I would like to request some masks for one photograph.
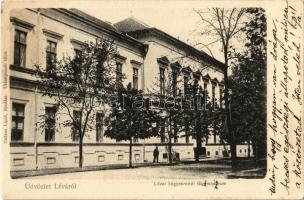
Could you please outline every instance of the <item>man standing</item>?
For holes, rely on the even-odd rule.
[[[159,151],[157,145],[153,152],[154,160],[153,158],[153,162],[154,164],[156,160],[157,164],[158,162]]]

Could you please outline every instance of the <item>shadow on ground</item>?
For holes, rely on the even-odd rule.
[[[227,174],[226,178],[231,179],[241,178],[250,179],[261,179],[265,177],[267,172],[266,170],[267,164],[266,159],[263,159],[256,161],[252,158],[238,158],[237,166],[233,171],[231,165],[231,161],[228,157],[227,159],[207,160],[200,161],[200,163],[207,165],[207,166],[203,168],[199,168],[198,172],[206,172],[204,173],[216,172],[220,174]],[[185,165],[189,165],[193,164],[193,162],[186,162]]]

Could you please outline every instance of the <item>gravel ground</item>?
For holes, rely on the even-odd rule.
[[[77,172],[71,173],[57,174],[29,177],[24,178],[27,179],[66,179],[64,178],[73,179],[124,179],[128,180],[133,179],[199,179],[203,178],[214,179],[237,178],[263,178],[265,172],[265,168],[259,168],[243,169],[232,173],[230,165],[219,164],[199,163],[193,163],[191,164],[182,164],[170,166],[155,166],[121,169],[113,169],[94,171]]]

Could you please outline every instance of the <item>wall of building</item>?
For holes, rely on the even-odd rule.
[[[47,97],[43,97],[28,81],[35,81],[35,76],[33,72],[35,65],[46,66],[46,48],[47,40],[51,40],[57,42],[57,57],[59,60],[64,56],[74,56],[75,41],[81,42],[94,41],[96,36],[100,36],[114,39],[121,57],[122,71],[126,76],[125,85],[132,81],[133,71],[133,67],[139,68],[139,89],[143,89],[146,92],[153,89],[157,90],[155,82],[159,76],[159,64],[156,59],[164,56],[168,57],[171,63],[178,61],[183,67],[190,66],[194,72],[208,64],[192,58],[182,58],[186,53],[171,44],[155,38],[148,38],[143,42],[149,44],[149,51],[146,55],[137,47],[113,36],[100,30],[68,17],[51,9],[36,10],[23,9],[21,10],[12,10],[11,17],[30,24],[29,28],[25,29],[17,24],[12,22],[9,27],[10,39],[9,49],[10,53],[9,61],[13,65],[14,57],[14,40],[15,30],[19,29],[27,32],[26,45],[26,65],[23,70],[11,68],[10,73],[11,79],[18,79],[19,82],[11,82],[10,98],[12,103],[21,103],[25,104],[25,115],[24,122],[23,141],[11,141],[11,170],[27,170],[53,168],[69,168],[78,166],[78,141],[72,141],[71,134],[71,127],[60,126],[56,123],[57,130],[54,141],[49,142],[45,142],[44,130],[35,125],[44,119],[38,117],[44,114],[46,106],[50,106],[55,104],[54,100]],[[96,132],[92,129],[83,140],[85,144],[83,149],[84,161],[84,166],[95,166],[113,164],[128,164],[129,155],[129,149],[127,141],[118,142],[105,136],[101,142],[96,142]],[[160,143],[160,138],[156,137],[144,140],[139,140],[134,144],[133,151],[133,163],[153,162],[153,150],[157,145],[160,151],[159,158],[159,162],[168,162],[167,143]],[[193,149],[195,141],[191,137],[188,144],[185,143],[185,138],[178,138],[178,142],[173,144],[172,151],[178,154],[180,160],[194,159],[194,153]],[[215,78],[221,81],[223,77],[222,73],[214,67],[207,67],[202,73],[204,75],[209,74],[212,79]],[[69,118],[65,115],[61,115],[59,121],[64,121]],[[219,100],[219,88],[217,84],[215,96]],[[211,84],[209,81],[207,88],[211,95]],[[216,146],[208,147],[212,152],[216,151]],[[100,107],[97,111],[103,111],[104,108]],[[203,78],[199,83],[203,86]],[[62,113],[67,112],[64,110],[58,110]],[[178,79],[183,80],[182,74]],[[222,146],[217,147],[222,150]]]
[[[165,56],[169,59],[170,63],[178,62],[184,67],[190,66],[193,72],[194,72],[200,69],[205,69],[201,72],[203,76],[209,74],[212,79],[215,78],[219,80],[219,81],[223,80],[223,73],[215,68],[210,67],[206,67],[208,63],[202,64],[202,60],[196,60],[189,57],[185,57],[186,53],[175,47],[163,41],[159,41],[156,37],[150,37],[139,40],[143,42],[149,44],[149,50],[146,56],[145,61],[145,82],[146,88],[151,90],[155,88],[155,83],[159,75],[159,64],[157,61],[158,58]],[[219,96],[219,87],[216,88],[216,98],[220,97]],[[211,83],[208,83],[208,91],[211,95]],[[200,86],[203,82],[203,79],[201,77]],[[170,66],[168,68],[170,71]]]
[[[35,65],[39,65],[45,68],[46,64],[46,44],[47,40],[55,40],[57,43],[57,59],[60,60],[64,56],[74,56],[74,50],[75,46],[72,41],[75,40],[82,42],[95,41],[96,36],[109,38],[110,39],[116,39],[105,33],[98,31],[87,25],[82,25],[71,19],[61,18],[59,13],[54,13],[49,10],[45,11],[41,14],[35,12],[27,9],[18,10],[20,9],[11,11],[11,16],[22,20],[34,25],[33,29],[27,31],[26,63],[26,68],[35,69]],[[143,56],[140,51],[131,45],[126,48],[127,45],[115,40],[116,42],[118,54],[127,59],[123,61],[123,71],[126,75],[125,85],[126,84],[132,81],[133,66],[130,60],[134,60],[140,63],[143,63]],[[14,47],[14,37],[16,26],[11,22],[10,29],[10,55],[13,55]],[[50,31],[62,36],[58,40],[51,37],[45,33],[45,30]],[[17,73],[14,72],[16,76],[22,76],[22,78],[34,78],[34,76],[29,77],[28,75]],[[13,63],[13,56],[10,57],[10,62]],[[52,19],[56,16],[56,20]]]
[[[149,50],[147,54],[144,62],[145,68],[145,81],[146,91],[154,92],[159,90],[159,83],[160,65],[157,60],[159,58],[164,57],[164,56],[168,58],[171,64],[177,62],[179,62],[183,68],[190,66],[193,72],[201,69],[202,75],[200,78],[199,85],[203,88],[206,81],[201,77],[204,76],[209,75],[211,79],[217,79],[220,83],[223,79],[223,72],[216,67],[209,66],[210,64],[204,62],[204,61],[189,57],[190,56],[186,57],[187,53],[173,45],[167,42],[161,40],[156,37],[149,36],[139,39],[140,41],[149,45]],[[220,95],[220,84],[216,82],[215,87],[215,97],[219,105]],[[211,101],[212,89],[212,83],[209,79],[207,82],[207,90]],[[183,89],[183,73],[181,73],[178,78],[178,83],[179,87]],[[168,75],[172,70],[170,64],[165,68]],[[211,135],[208,143],[214,143],[212,130]],[[218,135],[215,135],[216,143],[220,143],[220,139]],[[185,138],[180,138],[178,142],[184,142]],[[190,138],[190,143],[194,143],[196,141]],[[190,78],[193,79],[193,74],[190,74]]]
[[[111,37],[106,34],[100,33],[88,26],[79,27],[75,21],[64,18],[57,13],[57,15],[49,10],[39,13],[26,9],[14,10],[11,12],[11,16],[33,25],[32,30],[27,30],[26,47],[26,64],[25,68],[35,70],[35,65],[39,65],[45,68],[46,64],[46,41],[50,39],[52,40],[55,38],[51,38],[42,30],[50,30],[53,32],[63,36],[56,40],[57,44],[57,58],[60,60],[64,56],[74,56],[74,49],[75,47],[72,40],[76,40],[81,42],[94,41],[98,33],[98,37]],[[27,116],[25,117],[24,142],[34,142],[35,124],[40,120],[38,116],[44,114],[45,106],[55,104],[53,100],[46,97],[42,97],[40,93],[33,90],[29,90],[11,89],[11,98],[12,102],[21,102],[26,104],[25,111]],[[117,41],[118,52],[124,59],[119,61],[123,63],[122,70],[126,77],[124,81],[125,86],[132,81],[133,68],[134,64],[130,61],[136,61],[139,63],[143,63],[143,57],[138,50],[131,46],[125,49],[125,44],[121,44]],[[67,127],[60,127],[61,133],[56,134],[55,142],[71,142],[71,137],[68,137],[72,131]],[[35,75],[33,74],[12,70],[10,72],[11,77],[15,77],[26,80],[35,80]],[[14,39],[15,29],[19,27],[12,23],[10,24],[10,55],[14,55]],[[44,141],[44,136],[41,134],[37,134],[37,141],[40,142]],[[89,137],[84,140],[87,142],[94,142],[95,137]],[[13,56],[10,56],[10,63],[13,64]],[[141,74],[143,66],[138,66]],[[106,137],[106,142],[114,142]],[[142,82],[142,77],[139,75],[139,83]],[[56,16],[60,21],[52,19]],[[139,84],[139,89],[142,89],[143,85]],[[66,118],[62,117],[62,121],[66,120]],[[44,130],[37,130],[38,133]],[[16,87],[12,84],[12,88]],[[61,112],[65,112],[63,109]]]
[[[228,152],[229,157],[230,155],[230,148],[229,144],[221,145],[223,144],[213,145],[215,144],[210,145],[207,144],[205,145],[206,149],[206,157],[215,158],[221,158],[226,157],[224,151]],[[253,157],[253,154],[252,145],[248,146],[247,144],[239,144],[236,149],[237,157],[241,157],[240,158],[244,157],[248,157],[248,151],[250,151],[250,156]]]
[[[69,168],[78,167],[79,163],[79,148],[77,144],[65,143],[38,143],[36,148],[34,143],[25,143],[21,144],[15,144],[11,146],[11,171],[57,168]],[[125,145],[112,143],[102,144],[90,143],[86,143],[83,148],[83,166],[99,166],[121,164],[129,164],[129,147],[126,143]],[[149,144],[134,144],[132,151],[132,162],[136,163],[153,162],[153,150],[155,149],[155,145]],[[174,152],[178,152],[180,160],[189,160],[193,158],[193,151],[192,146],[184,147],[186,146],[173,146]],[[158,144],[159,152],[159,162],[168,162],[167,147],[164,145]],[[37,149],[37,166],[36,163],[36,156],[35,152]]]

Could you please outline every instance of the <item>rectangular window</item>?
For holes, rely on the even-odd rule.
[[[56,108],[54,107],[46,107],[45,110],[45,141],[54,141],[55,139],[55,120]]]
[[[75,121],[74,122],[72,129],[72,141],[79,141],[80,135],[80,131],[78,130],[82,127],[78,127],[80,126],[80,120],[81,112],[79,111],[74,110],[73,113],[73,117]]]
[[[23,104],[17,103],[13,103],[12,106],[12,113],[11,138],[12,141],[21,141],[23,140],[24,124],[24,111],[25,105]]]
[[[77,67],[74,67],[73,69],[73,73],[75,77],[79,77],[81,74],[81,59],[80,59],[82,52],[81,50],[75,48],[74,51],[75,55],[74,60]]]
[[[26,33],[22,31],[18,30],[15,30],[14,48],[14,65],[19,66],[25,67],[26,63]]]
[[[188,86],[189,78],[188,76],[184,76],[184,94],[187,94],[188,90]]]
[[[103,123],[104,120],[102,119],[104,118],[103,113],[96,113],[96,141],[98,142],[102,142],[103,140],[103,136],[104,132],[103,127],[104,124]]]
[[[118,83],[121,81],[122,77],[122,63],[118,62],[116,64],[116,79]]]
[[[47,164],[55,164],[56,162],[56,158],[54,157],[48,157],[47,160]]]
[[[203,103],[204,109],[206,109],[208,96],[207,88],[207,84],[208,83],[204,82],[204,92]]]
[[[104,162],[105,160],[105,156],[104,155],[100,155],[99,157],[98,155],[98,162]]]
[[[220,108],[222,108],[223,96],[223,88],[220,88]]]
[[[172,88],[173,96],[176,96],[177,94],[177,70],[172,70]]]
[[[163,95],[165,94],[165,68],[161,67],[159,68],[160,72],[160,94]]]
[[[82,52],[80,49],[76,49],[75,47],[74,51],[75,55],[75,58],[79,58],[81,56]]]
[[[13,165],[16,166],[24,166],[24,159],[22,158],[16,158],[14,159],[13,160]]]
[[[133,68],[133,87],[134,89],[138,89],[138,69],[137,68]]]
[[[215,108],[215,85],[212,85],[212,107]]]
[[[121,154],[118,155],[118,160],[123,160],[123,155]]]
[[[214,107],[217,111],[219,105],[218,104],[218,99],[216,97],[215,100],[214,99],[215,102]]]
[[[140,160],[140,154],[135,154],[135,160],[138,161]]]
[[[47,40],[46,55],[46,71],[49,71],[54,63],[55,63],[57,54],[57,43],[49,40]]]

